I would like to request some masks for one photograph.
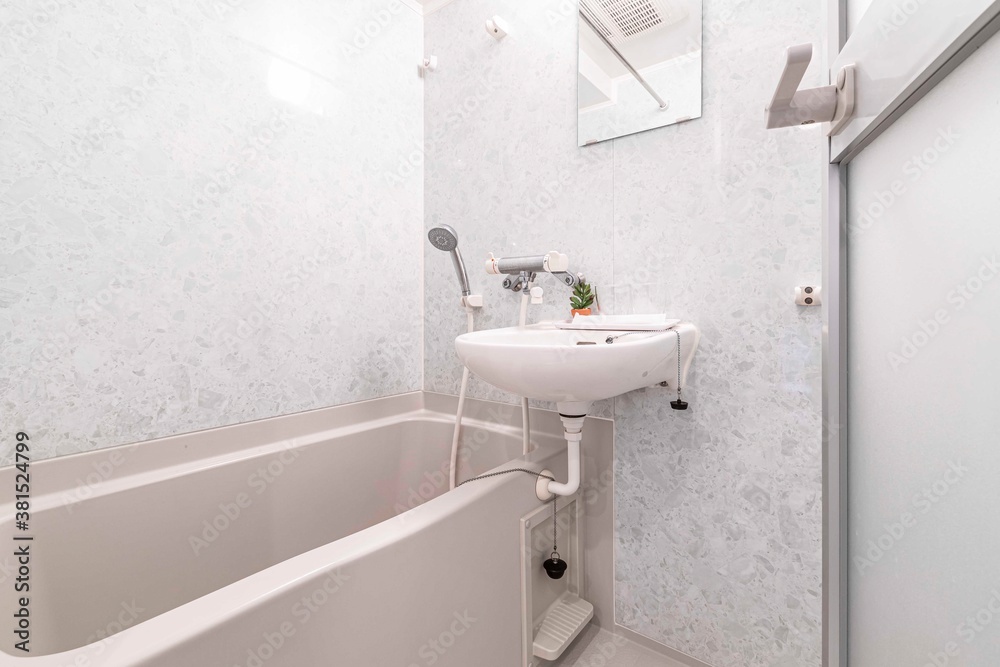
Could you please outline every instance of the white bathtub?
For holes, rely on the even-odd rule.
[[[0,611],[6,620],[0,664],[32,667],[143,666],[307,667],[333,664],[351,667],[514,667],[522,663],[519,518],[538,506],[532,475],[514,474],[472,483],[445,495],[451,430],[450,400],[417,393],[31,464],[32,503],[29,532],[15,530],[13,502],[0,506],[0,539],[7,559],[0,557]],[[517,407],[471,402],[462,476],[482,472],[521,457]],[[30,653],[15,649],[18,602],[15,544],[30,544]],[[556,419],[537,419],[532,469],[548,468],[565,477],[564,449]],[[0,469],[0,495],[12,499],[16,469]],[[33,535],[32,541],[15,543],[14,536]]]

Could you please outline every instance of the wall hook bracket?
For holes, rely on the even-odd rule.
[[[812,59],[813,47],[810,43],[789,47],[786,51],[786,62],[774,96],[766,109],[766,128],[771,129],[818,123],[831,123],[827,136],[837,136],[854,116],[856,104],[856,64],[847,65],[839,71],[836,84],[810,89],[798,90],[803,78]]]
[[[425,76],[429,73],[438,70],[438,60],[437,56],[431,55],[422,59],[418,68],[421,76]]]
[[[499,16],[495,16],[486,21],[486,32],[499,42],[506,38],[509,35],[510,31],[509,25]]]

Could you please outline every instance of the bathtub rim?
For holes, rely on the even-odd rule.
[[[30,465],[32,484],[32,513],[54,509],[69,504],[67,496],[75,495],[79,502],[154,481],[174,478],[215,467],[408,421],[430,421],[454,424],[454,413],[448,409],[454,398],[448,395],[417,391],[383,398],[372,399],[198,431],[34,461]],[[520,409],[517,405],[468,398],[463,424],[512,437],[520,437]],[[545,415],[547,411],[532,409],[533,437],[561,438],[561,427],[555,415]],[[15,501],[11,494],[0,491],[5,498],[0,504],[0,526],[14,519]],[[13,489],[17,469],[11,465],[0,468],[0,489]],[[100,475],[100,464],[113,468],[109,476]],[[102,478],[92,484],[88,480],[95,474]]]

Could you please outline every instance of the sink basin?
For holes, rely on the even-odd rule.
[[[609,345],[606,338],[626,333],[621,331],[561,330],[550,323],[529,326],[479,331],[463,335],[455,339],[458,356],[471,372],[498,388],[529,398],[556,402],[561,414],[575,416],[587,414],[593,402],[665,382],[675,391],[678,375],[676,330],[681,334],[681,376],[686,375],[698,343],[699,334],[694,325],[684,322],[671,331],[637,333],[622,337]]]

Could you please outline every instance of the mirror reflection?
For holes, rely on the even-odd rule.
[[[702,0],[580,0],[579,97],[579,142],[581,146],[700,117],[702,102]]]

